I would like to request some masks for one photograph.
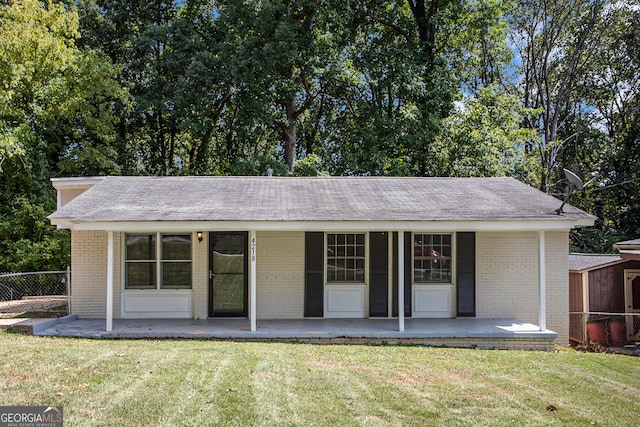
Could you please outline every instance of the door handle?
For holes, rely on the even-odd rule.
[[[210,269],[209,274],[209,279],[212,280],[215,278],[215,275]]]

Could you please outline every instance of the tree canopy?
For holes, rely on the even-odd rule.
[[[99,53],[90,49],[80,50],[76,44],[79,33],[79,21],[77,13],[61,4],[53,3],[44,4],[35,0],[27,0],[3,5],[0,9],[0,109],[0,198],[0,270],[23,270],[59,268],[68,262],[68,235],[52,228],[45,217],[56,207],[55,194],[48,181],[52,177],[67,174],[87,175],[118,172],[118,166],[114,127],[116,123],[113,101],[125,94],[116,80],[119,70]]]
[[[564,190],[563,167],[574,171],[586,180],[596,179],[571,202],[599,217],[597,227],[572,234],[575,249],[611,252],[611,243],[640,235],[640,114],[640,7],[635,0],[556,1],[482,0],[243,0],[183,0],[179,1],[87,0],[70,1],[0,0],[0,190],[0,270],[62,268],[68,261],[68,234],[49,227],[44,217],[55,208],[55,196],[49,182],[50,177],[110,174],[149,175],[264,175],[269,170],[278,175],[512,176],[557,196]]]

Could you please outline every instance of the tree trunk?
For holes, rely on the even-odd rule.
[[[290,171],[293,171],[295,166],[295,156],[297,140],[297,133],[296,135],[297,127],[294,121],[292,123],[284,127],[282,131],[284,139],[284,159],[286,164]]]
[[[299,107],[297,106],[295,95],[292,94],[277,103],[285,108],[286,116],[286,120],[274,120],[274,123],[279,126],[283,136],[284,142],[284,160],[290,171],[293,171],[295,166],[295,158],[297,143],[297,121],[300,116],[311,107],[314,101],[318,95],[322,94],[323,90],[322,86],[317,93],[313,94],[306,80],[306,73],[300,64],[300,73],[298,77],[292,78],[294,82],[301,82],[304,88],[306,98],[303,104]],[[292,76],[295,74],[292,72]]]
[[[437,29],[434,19],[438,9],[438,0],[409,0],[409,4],[417,27],[419,39],[421,43],[423,52],[426,56],[428,67],[427,74],[434,70],[435,62],[435,40]]]
[[[276,124],[280,127],[284,141],[284,161],[290,171],[293,171],[295,166],[295,155],[297,143],[297,130],[296,119],[302,110],[297,110],[295,98],[291,97],[282,102],[285,108],[286,114],[286,121],[276,121]]]

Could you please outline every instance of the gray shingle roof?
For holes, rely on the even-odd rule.
[[[615,254],[579,254],[571,253],[568,259],[569,270],[582,271],[587,270],[606,265],[623,260],[619,255]]]
[[[154,221],[429,221],[593,219],[589,214],[566,204],[563,215],[558,216],[555,211],[562,201],[511,178],[400,178],[378,177],[106,177],[105,179],[51,215],[50,219],[66,219],[75,222]]]

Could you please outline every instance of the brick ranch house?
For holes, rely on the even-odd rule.
[[[108,177],[51,179],[58,193],[58,208],[49,218],[56,227],[71,229],[73,291],[71,312],[81,318],[105,319],[107,332],[112,329],[114,319],[214,319],[233,317],[248,319],[251,331],[256,331],[261,321],[277,319],[395,319],[399,333],[411,319],[517,319],[549,333],[561,345],[568,344],[568,233],[573,228],[593,225],[594,217],[568,204],[560,215],[556,211],[562,202],[512,178],[251,177]]]

